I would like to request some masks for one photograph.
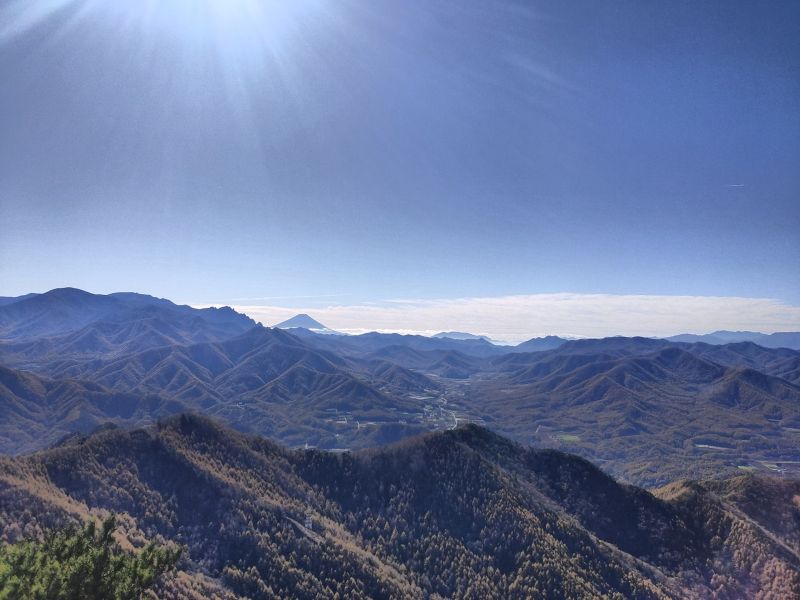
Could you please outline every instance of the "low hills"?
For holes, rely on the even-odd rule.
[[[0,461],[0,536],[9,540],[112,511],[118,513],[122,537],[133,547],[147,538],[174,541],[187,547],[177,578],[168,583],[170,598],[197,598],[197,588],[230,598],[528,598],[532,597],[621,598],[796,597],[800,590],[798,531],[800,482],[745,475],[719,482],[677,482],[655,494],[618,483],[583,459],[555,451],[526,449],[480,427],[469,426],[414,438],[379,450],[335,454],[311,450],[290,451],[256,436],[242,435],[206,419],[182,415],[139,430],[106,429],[37,454]]]

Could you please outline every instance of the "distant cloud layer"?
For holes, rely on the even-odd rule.
[[[800,330],[800,307],[787,304],[775,299],[702,296],[671,296],[556,293],[543,294],[427,300],[413,299],[392,300],[374,304],[334,305],[318,308],[259,305],[234,305],[236,309],[267,325],[271,325],[301,312],[308,313],[329,327],[345,332],[358,333],[374,330],[429,334],[441,331],[463,331],[487,335],[496,340],[514,342],[549,334],[586,337],[617,335],[667,336],[680,333],[706,333],[717,330],[750,330],[768,333]]]

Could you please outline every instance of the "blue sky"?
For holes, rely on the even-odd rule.
[[[750,321],[730,315],[729,328],[761,323],[772,329],[800,327],[796,311],[784,314],[774,306],[800,306],[800,5],[796,2],[549,2],[262,0],[7,0],[0,9],[0,294],[11,295],[69,285],[97,292],[135,290],[194,304],[218,303],[303,309],[380,305],[399,298],[417,301],[526,297],[556,293],[770,299]],[[704,328],[704,313],[697,313],[696,328]]]

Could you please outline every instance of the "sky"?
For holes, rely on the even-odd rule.
[[[800,330],[800,35],[800,2],[723,1],[301,0],[5,0],[0,7],[0,294],[9,296],[70,285],[98,293],[137,291],[195,305],[233,305],[270,324],[302,309],[334,328],[427,331],[458,328],[510,340],[551,333],[576,335],[663,334],[721,329]]]

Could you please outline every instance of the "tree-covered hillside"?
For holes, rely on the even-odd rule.
[[[287,450],[259,437],[238,434],[204,418],[180,416],[148,429],[129,431],[108,429],[39,454],[0,461],[0,533],[7,539],[36,536],[102,509],[119,513],[120,533],[136,547],[146,539],[162,539],[186,546],[181,572],[159,594],[164,598],[236,597],[263,598],[740,598],[785,598],[800,593],[798,533],[800,483],[745,476],[719,483],[680,482],[655,494],[620,484],[583,459],[558,452],[526,449],[475,425],[413,439],[379,450],[351,453]],[[757,507],[750,499],[763,487],[771,507]]]

